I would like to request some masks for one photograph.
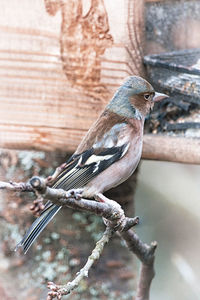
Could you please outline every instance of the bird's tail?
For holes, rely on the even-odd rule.
[[[43,212],[40,217],[37,218],[33,223],[23,238],[17,245],[15,249],[15,251],[20,247],[22,247],[25,254],[36,239],[38,236],[51,220],[55,215],[61,208],[62,207],[54,204],[52,204],[45,210]]]

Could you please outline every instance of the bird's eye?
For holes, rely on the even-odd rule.
[[[149,94],[144,94],[144,98],[145,100],[149,100],[151,95]]]

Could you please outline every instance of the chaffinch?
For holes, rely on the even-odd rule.
[[[155,102],[167,97],[165,94],[156,93],[150,83],[138,76],[129,76],[116,92],[97,120],[92,126],[80,144],[75,152],[68,161],[65,168],[58,177],[52,188],[61,188],[67,190],[72,189],[83,188],[82,196],[86,198],[94,198],[97,194],[102,193],[118,185],[127,179],[135,170],[140,160],[142,151],[143,130],[145,117],[153,106]],[[37,237],[55,215],[62,207],[48,201],[42,213],[34,222],[16,248],[22,247],[25,254]]]

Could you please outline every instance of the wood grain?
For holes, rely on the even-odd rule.
[[[142,157],[145,159],[158,160],[175,162],[195,164],[200,164],[200,139],[187,138],[181,137],[166,136],[162,135],[156,135],[148,134],[144,136],[143,150]]]
[[[165,2],[163,1],[167,2],[168,1],[168,2],[172,0],[145,0],[145,2],[148,2],[146,3],[151,2]]]
[[[115,90],[126,76],[134,74],[143,74],[142,62],[143,50],[144,22],[144,1],[131,0],[127,1],[118,0],[98,1],[91,1],[91,7],[81,7],[80,1],[75,1],[74,12],[70,16],[67,7],[67,1],[58,1],[45,0],[42,6],[42,1],[29,0],[29,4],[23,0],[20,7],[17,0],[9,1],[3,0],[5,9],[0,11],[0,132],[0,147],[15,149],[29,149],[53,151],[59,149],[69,152],[74,151],[83,136],[99,114]],[[147,135],[144,139],[143,157],[149,159],[155,159],[195,163],[199,163],[199,141]],[[73,34],[68,40],[66,33],[72,23],[76,34],[73,41]],[[77,36],[84,37],[85,43],[81,57],[82,44],[77,41]],[[95,31],[91,31],[90,25],[95,18]],[[70,59],[65,58],[69,50],[70,52]],[[102,38],[107,44],[101,40],[99,45],[94,45]],[[73,48],[79,48],[79,54],[76,49],[73,56]],[[70,50],[70,41],[74,45]],[[70,76],[70,69],[75,76]],[[72,71],[70,68],[70,64],[74,65]],[[80,21],[73,23],[75,18]],[[81,21],[85,24],[80,28]],[[94,77],[93,83],[89,78]],[[94,32],[99,33],[94,36]]]
[[[21,149],[50,151],[61,150],[72,153],[78,145],[85,134],[87,130],[74,129],[64,128],[66,129],[59,128],[41,127],[21,126],[17,125],[9,126],[0,125],[0,140],[4,142],[4,148],[13,149]],[[196,164],[200,164],[200,139],[185,138],[146,134],[144,138],[142,158],[145,159],[166,161]]]
[[[144,28],[143,11],[144,2],[133,0],[126,1],[120,0],[112,1],[94,0],[90,1],[91,5],[86,5],[87,1],[75,0],[43,0],[30,1],[22,0],[20,7],[17,0],[8,1],[3,0],[3,5],[5,9],[0,11],[0,143],[0,147],[20,149],[40,149],[44,150],[65,149],[72,152],[80,141],[81,137],[95,120],[116,89],[128,75],[141,74],[142,70],[142,44]]]

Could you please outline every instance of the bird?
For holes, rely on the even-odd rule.
[[[52,187],[55,188],[61,188],[65,190],[76,189],[82,189],[82,197],[90,199],[94,199],[96,195],[103,195],[104,192],[120,184],[133,174],[141,158],[143,139],[143,131],[145,118],[153,107],[155,103],[169,96],[156,92],[150,83],[143,78],[136,76],[129,76],[117,90],[112,98],[103,111],[82,140],[74,153],[66,163],[64,170],[60,173]],[[53,203],[48,201],[40,216],[36,219],[28,230],[23,238],[17,245],[15,249],[16,251],[20,246],[25,254],[39,235],[47,225],[62,207]]]

